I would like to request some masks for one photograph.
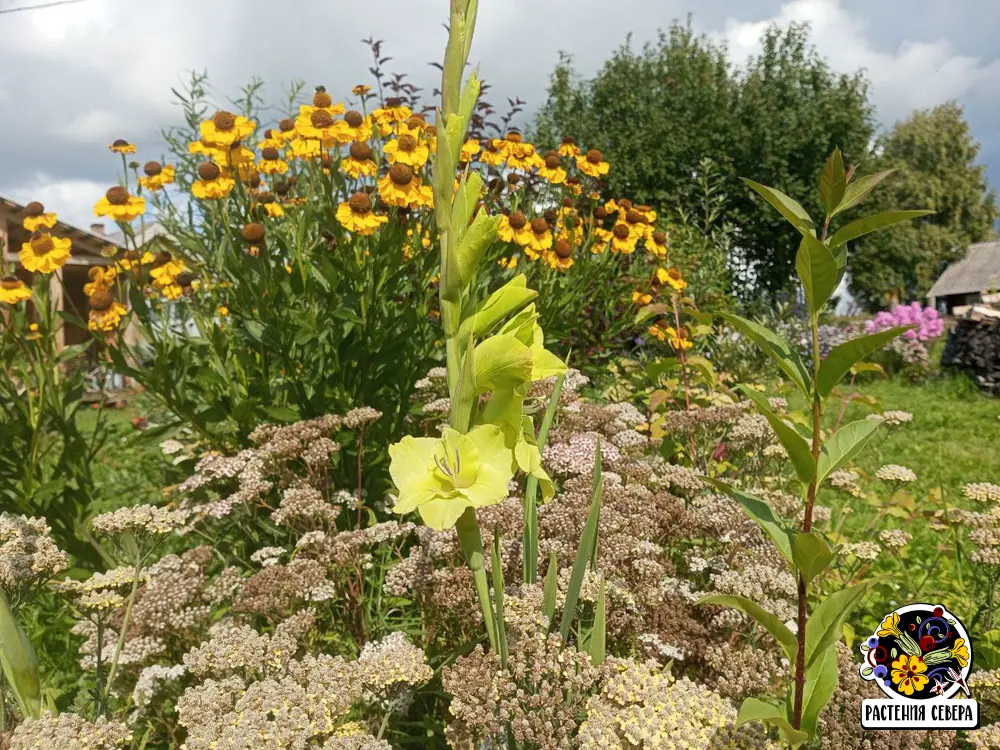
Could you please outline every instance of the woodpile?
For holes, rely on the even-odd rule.
[[[950,331],[942,356],[942,366],[964,371],[975,377],[981,388],[992,395],[1000,395],[1000,311],[984,306],[976,305],[965,309],[956,308],[955,312],[962,314]]]

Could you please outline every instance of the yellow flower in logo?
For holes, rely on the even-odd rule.
[[[900,618],[898,613],[893,612],[884,618],[877,632],[877,636],[885,637],[891,635],[896,636],[900,636],[899,623]]]
[[[892,663],[891,679],[893,683],[897,685],[899,692],[905,695],[911,695],[915,692],[922,691],[929,681],[925,673],[928,667],[919,656],[904,654]],[[898,623],[898,615],[894,614],[895,617]]]

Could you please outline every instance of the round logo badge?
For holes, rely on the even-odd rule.
[[[936,698],[949,698],[961,691],[968,695],[966,680],[971,667],[972,649],[968,634],[960,621],[940,605],[920,603],[902,606],[885,616],[876,630],[860,647],[865,660],[860,669],[861,678],[875,681],[883,692],[892,699],[921,700]]]

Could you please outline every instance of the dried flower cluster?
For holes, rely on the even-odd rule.
[[[1,513],[0,518],[0,587],[15,607],[28,598],[32,591],[66,569],[68,562],[66,553],[58,549],[50,535],[50,529],[44,519]]]

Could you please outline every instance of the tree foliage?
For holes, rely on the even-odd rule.
[[[933,209],[935,214],[890,233],[875,233],[858,242],[853,251],[850,268],[851,292],[867,309],[875,310],[892,302],[922,298],[949,262],[964,257],[968,244],[989,238],[997,215],[996,195],[985,179],[985,167],[975,162],[981,148],[970,132],[961,107],[952,102],[927,110],[915,112],[880,139],[876,149],[877,170],[898,170],[886,189],[874,195],[873,204],[880,212],[921,205]]]
[[[580,78],[570,57],[564,55],[552,75],[547,98],[534,123],[536,142],[555,145],[565,134],[606,153],[616,166],[609,177],[608,194],[630,194],[662,211],[691,210],[699,201],[689,166],[709,157],[720,167],[725,192],[737,197],[746,194],[737,181],[737,174],[758,174],[764,183],[776,185],[811,211],[819,208],[810,186],[814,185],[827,154],[838,145],[849,161],[864,153],[874,130],[866,80],[860,73],[848,76],[834,74],[809,43],[808,26],[793,24],[786,28],[770,27],[763,35],[761,53],[741,68],[731,67],[724,47],[692,31],[690,25],[675,23],[655,41],[636,51],[628,38],[591,80]],[[741,196],[730,209],[738,230],[737,292],[749,297],[762,287],[772,292],[787,288],[792,283],[795,248],[761,200]]]

